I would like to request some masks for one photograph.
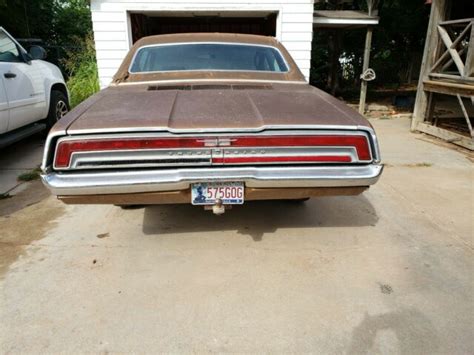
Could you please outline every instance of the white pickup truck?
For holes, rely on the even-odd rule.
[[[68,91],[63,77],[58,67],[50,63],[43,61],[46,53],[44,49],[38,46],[31,47],[29,53],[6,31],[0,26],[0,148],[26,137],[51,127],[59,119],[69,111]]]

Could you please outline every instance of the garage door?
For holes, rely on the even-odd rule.
[[[178,33],[207,32],[239,33],[272,36],[276,36],[276,25],[277,13],[253,13],[249,16],[245,16],[237,13],[223,15],[219,13],[211,15],[204,13],[193,13],[184,15],[175,13],[164,15],[130,13],[133,43],[142,37],[152,35]]]

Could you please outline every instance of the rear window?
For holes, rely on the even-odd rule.
[[[177,71],[250,71],[273,72],[280,73],[288,71],[288,67],[279,50],[273,47],[263,46],[258,45],[215,43],[194,43],[192,44],[183,44],[161,45],[143,47],[138,50],[129,69],[130,73],[164,72]]]

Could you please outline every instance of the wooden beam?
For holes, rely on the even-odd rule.
[[[365,73],[369,67],[370,61],[370,56],[372,41],[373,28],[370,26],[368,26],[366,35],[366,39],[365,43],[364,52],[363,66],[362,73]],[[361,89],[359,105],[359,113],[364,115],[365,110],[365,106],[367,93],[368,83],[367,81],[361,78]],[[380,0],[367,0],[368,12],[369,16],[378,16],[378,7]]]
[[[367,30],[365,45],[364,51],[364,55],[362,73],[364,73],[369,68],[372,37],[373,30],[372,27],[368,27]],[[365,110],[365,106],[368,86],[368,82],[361,77],[361,89],[359,107],[359,113],[364,115]]]
[[[470,22],[464,29],[456,38],[453,43],[451,47],[454,48],[456,48],[458,45],[470,30],[472,26],[472,22]]]
[[[442,67],[440,71],[441,72],[445,71],[454,63],[452,59],[450,58]],[[463,48],[459,51],[459,55],[462,56],[467,50],[467,48]],[[448,52],[444,52],[446,53],[450,54]]]
[[[438,24],[442,25],[451,25],[467,23],[472,22],[474,19],[474,18],[464,18],[466,19],[461,19],[453,20],[443,21]]]
[[[468,33],[472,26],[471,22],[461,33],[454,41],[451,47],[454,49],[456,49],[458,45],[459,45],[466,34]],[[436,70],[450,55],[449,51],[447,49],[440,57],[436,62],[431,69],[432,72]],[[448,66],[444,65],[442,71],[445,67],[449,67],[453,62],[453,59],[451,58],[448,63],[450,64],[446,65]],[[460,56],[464,53],[465,49],[463,47],[459,53]]]
[[[427,92],[431,92],[443,94],[457,96],[455,95],[460,95],[464,97],[474,97],[474,85],[470,85],[453,83],[445,82],[430,80],[426,80],[422,83],[424,83],[424,90]]]
[[[459,95],[457,95],[458,100],[462,111],[469,129],[471,137],[473,137],[474,139],[474,133],[472,125],[467,111],[461,96]]]
[[[417,93],[414,110],[411,128],[412,130],[416,130],[419,123],[424,121],[427,109],[428,97],[428,93],[424,89],[424,81],[428,79],[428,75],[437,57],[437,51],[439,36],[438,32],[436,29],[439,23],[445,20],[447,5],[446,0],[432,0],[431,11],[427,32],[423,57],[420,72],[420,76],[417,89]]]
[[[473,19],[470,26],[471,27],[471,31],[470,38],[468,44],[468,49],[466,57],[465,66],[464,76],[466,77],[470,77],[474,76],[474,19]]]
[[[465,136],[448,130],[433,126],[429,124],[419,122],[416,127],[416,130],[423,132],[442,139],[455,144],[474,151],[474,139]]]
[[[443,42],[447,48],[447,50],[451,56],[461,76],[462,75],[464,74],[464,64],[457,50],[453,48],[453,42],[450,37],[446,29],[441,26],[438,26],[438,31]]]
[[[442,73],[430,73],[428,77],[433,78],[445,81],[449,81],[454,83],[458,83],[470,85],[474,85],[474,78],[472,77],[463,77],[459,75],[446,74]]]
[[[425,119],[425,122],[429,122],[432,124],[436,125],[437,123],[438,117],[434,117],[435,105],[435,97],[434,99],[435,93],[431,92],[430,91],[428,99],[427,112]]]

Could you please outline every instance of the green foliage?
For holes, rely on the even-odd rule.
[[[374,28],[370,66],[377,73],[377,79],[368,87],[373,89],[378,86],[394,85],[398,86],[405,81],[409,68],[413,67],[413,79],[417,81],[417,74],[421,60],[426,33],[430,7],[425,4],[425,0],[380,0],[379,7],[380,24]],[[362,29],[343,30],[340,58],[344,60],[338,71],[341,90],[340,95],[359,87],[360,83],[359,76],[362,70],[362,62],[366,30]],[[329,42],[333,34],[330,30],[316,29],[314,34],[312,60],[311,77],[312,83],[325,89],[329,71],[330,53]],[[347,9],[367,11],[367,5],[365,0],[360,0],[350,4],[338,4],[335,0],[328,3],[316,3],[315,8],[322,10]]]
[[[48,52],[48,60],[60,66],[66,78],[70,94],[70,101],[72,108],[91,95],[99,90],[97,69],[94,46],[92,36],[92,24],[89,0],[0,0],[0,24],[16,38],[38,38],[42,39]]]
[[[425,0],[386,0],[381,3],[379,15],[380,17],[380,25],[375,28],[373,43],[373,54],[371,60],[371,66],[375,68],[381,83],[401,83],[405,80],[404,76],[410,63],[420,64],[423,51],[424,41],[426,34],[430,7],[425,5]]]
[[[56,45],[67,46],[75,45],[75,38],[85,39],[92,29],[92,25],[91,14],[89,6],[89,0],[55,0],[54,13],[54,29],[55,35],[54,42]]]
[[[70,101],[71,107],[74,107],[98,91],[99,91],[99,84],[94,44],[91,32],[85,37],[85,39],[75,38],[75,41],[79,43],[81,50],[72,50],[67,53],[67,58],[63,63],[70,76],[67,82],[70,94]]]
[[[88,0],[0,0],[0,24],[3,27],[16,38],[40,38],[48,45],[64,45],[69,46],[73,45],[73,38],[76,36],[83,38],[91,31],[92,27],[91,15]]]
[[[36,180],[40,177],[41,170],[40,168],[36,168],[32,170],[31,171],[20,174],[17,178],[18,181],[24,181],[24,182]]]
[[[54,30],[51,25],[54,19],[55,0],[0,0],[0,24],[15,37],[20,38],[35,38],[48,39],[54,37]]]

